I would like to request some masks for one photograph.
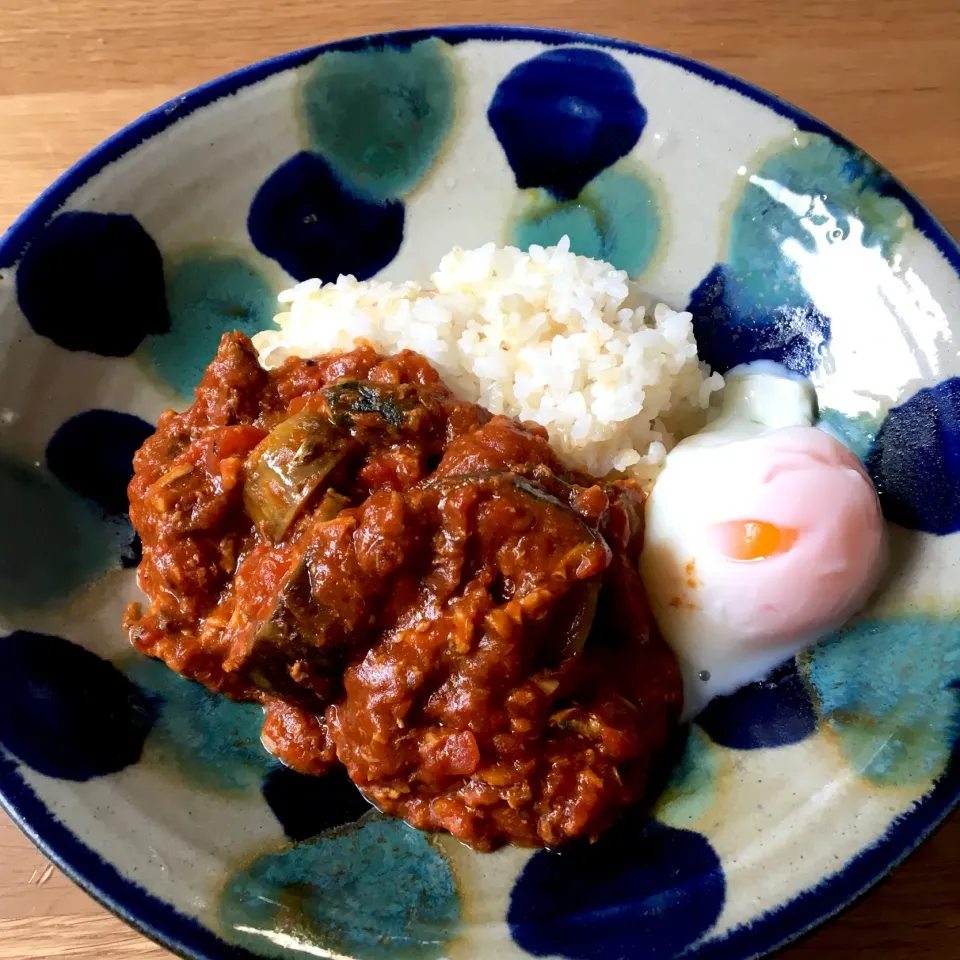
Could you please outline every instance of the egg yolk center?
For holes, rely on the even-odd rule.
[[[782,527],[762,520],[734,520],[716,524],[715,528],[718,535],[720,553],[730,559],[738,561],[750,561],[766,559],[789,550],[797,540],[798,531],[792,528]]]

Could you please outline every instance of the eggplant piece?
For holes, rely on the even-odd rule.
[[[531,505],[546,516],[552,513],[576,522],[582,532],[584,546],[602,543],[609,556],[609,550],[600,533],[585,521],[583,517],[539,483],[518,474],[496,472],[446,476],[425,482],[422,488],[446,491],[469,486],[493,496],[511,496],[521,500],[529,498]],[[576,579],[556,607],[551,617],[550,646],[557,660],[573,656],[581,653],[591,632],[597,611],[601,588],[602,576],[598,574],[584,580]]]
[[[295,567],[279,593],[273,610],[252,629],[243,658],[242,669],[251,680],[262,689],[318,706],[327,704],[339,686],[339,677],[342,667],[338,653],[326,647],[326,629],[334,618],[333,612],[318,607],[311,594],[308,563],[306,559]]]
[[[326,524],[349,504],[349,499],[329,488],[310,519],[311,527],[295,561],[268,602],[235,633],[225,665],[228,670],[240,671],[257,687],[268,692],[290,697],[315,708],[328,702],[339,688],[343,666],[344,644],[349,638],[350,624],[344,623],[341,612],[318,600],[315,590],[316,578],[314,567],[319,535]]]
[[[336,613],[318,602],[313,594],[310,568],[311,557],[308,549],[299,559],[282,580],[276,593],[257,617],[246,622],[235,635],[225,665],[226,670],[239,672],[257,687],[267,692],[285,696],[314,707],[323,706],[339,688],[343,652],[334,641],[340,639]]]
[[[312,409],[305,409],[283,421],[255,449],[249,458],[243,492],[244,507],[263,536],[276,543],[282,540],[298,515],[341,463],[356,450],[356,442],[345,432],[339,429],[322,413]]]
[[[495,495],[499,493],[516,492],[538,502],[545,508],[555,509],[576,520],[582,527],[587,538],[591,541],[603,540],[602,535],[566,502],[558,497],[556,493],[546,488],[540,481],[529,478],[520,473],[510,471],[496,472],[482,472],[446,475],[435,478],[428,478],[420,484],[423,490],[435,489],[450,490],[462,487],[473,487],[480,491]],[[557,485],[558,491],[566,492],[567,484],[558,480]]]
[[[579,581],[572,587],[564,601],[562,609],[569,617],[560,641],[560,657],[563,659],[580,654],[583,650],[594,624],[601,588],[600,577],[585,581]]]
[[[313,594],[311,571],[313,548],[311,544],[283,580],[270,610],[259,622],[253,632],[254,646],[262,644],[283,651],[283,656],[292,664],[298,657],[309,657],[330,644],[331,628],[337,618],[334,612],[317,601]],[[327,490],[310,523],[325,523],[334,518],[350,501],[333,490]],[[323,666],[326,661],[322,658],[316,666]]]

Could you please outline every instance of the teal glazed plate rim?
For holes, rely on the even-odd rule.
[[[960,247],[910,192],[840,134],[775,96],[703,63],[627,41],[533,27],[451,26],[359,37],[274,57],[213,80],[151,111],[103,142],[52,184],[0,238],[0,502],[0,518],[17,550],[71,530],[54,558],[0,559],[0,664],[19,693],[0,712],[0,803],[33,843],[99,902],[166,948],[195,960],[301,955],[335,958],[543,957],[749,960],[796,940],[849,905],[914,850],[960,802],[960,587],[960,456],[960,366],[950,319],[960,333]],[[550,242],[570,233],[576,252],[608,258],[665,301],[692,311],[701,355],[722,372],[745,360],[772,359],[815,381],[823,425],[860,456],[877,486],[891,531],[894,572],[864,616],[769,678],[713,703],[693,727],[681,762],[653,812],[629,816],[588,850],[479,855],[379,817],[336,783],[318,791],[259,753],[256,708],[222,702],[127,652],[117,613],[133,598],[137,545],[123,515],[131,458],[165,406],[183,405],[225,325],[268,326],[278,290],[323,270],[402,279],[420,274],[454,244]],[[422,95],[415,143],[388,150],[329,131],[314,110],[318,77],[356,79],[369,68]],[[298,190],[359,226],[333,245],[299,229],[306,202]],[[49,528],[21,533],[15,513],[44,510]],[[66,321],[54,267],[81,304]],[[80,742],[106,725],[120,732],[98,752]],[[51,386],[38,396],[30,371],[43,368]],[[526,125],[554,152],[550,158],[521,133]]]

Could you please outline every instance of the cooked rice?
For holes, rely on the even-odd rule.
[[[290,356],[310,357],[368,342],[384,354],[408,348],[427,356],[454,392],[493,411],[544,425],[553,444],[568,464],[600,477],[616,471],[650,484],[674,442],[701,426],[711,395],[724,381],[698,360],[690,313],[677,312],[658,302],[650,314],[636,285],[609,264],[572,254],[566,236],[555,248],[531,247],[528,253],[490,243],[476,250],[455,249],[443,258],[429,285],[358,280],[348,275],[325,285],[314,278],[279,295],[288,308],[274,319],[279,329],[260,332],[253,339],[263,365],[271,369]]]

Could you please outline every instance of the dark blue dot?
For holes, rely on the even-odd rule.
[[[874,481],[885,517],[900,526],[943,536],[960,530],[960,378],[952,378],[933,387],[920,390],[901,405],[890,410],[867,457],[867,469]]]
[[[126,413],[103,409],[92,409],[72,417],[60,426],[47,444],[46,453],[47,466],[58,479],[77,493],[96,503],[108,514],[125,515],[128,509],[127,487],[133,475],[133,456],[155,428],[142,418]]]
[[[69,212],[56,216],[27,248],[15,275],[19,305],[34,331],[67,350],[92,352],[104,356],[127,356],[133,352],[147,335],[168,330],[162,258],[156,244],[133,216],[87,212]]]
[[[131,537],[128,543],[122,550],[120,558],[120,564],[123,569],[134,569],[138,567],[143,558],[143,552],[142,543],[139,537],[140,536],[131,530]]]
[[[0,676],[4,677],[5,691],[0,701],[0,742],[15,756],[35,770],[48,776],[74,781],[84,781],[119,771],[137,762],[156,717],[155,704],[111,663],[61,637],[19,630],[0,640]]]
[[[808,375],[819,365],[822,353],[830,339],[830,320],[809,301],[797,302],[764,303],[753,298],[742,277],[735,276],[729,266],[718,263],[693,292],[687,309],[693,314],[693,326],[700,358],[715,371],[723,373],[739,364],[763,359],[777,362],[797,373]]]
[[[728,696],[715,698],[695,721],[716,743],[729,748],[743,750],[779,747],[800,742],[816,732],[817,716],[807,688],[798,672],[795,660],[791,660],[764,680],[746,686]]]
[[[666,960],[678,955],[707,932],[719,917],[725,898],[725,883],[720,861],[707,840],[698,833],[676,829],[632,815],[605,833],[594,844],[575,844],[556,853],[542,852],[531,858],[513,889],[508,915],[512,937],[525,950],[537,956],[559,956],[576,960],[625,960],[643,955],[644,960]]]
[[[278,767],[269,772],[263,780],[262,789],[263,796],[281,824],[287,837],[294,841],[306,840],[322,832],[356,821],[371,810],[371,806],[341,767],[321,777],[307,776],[285,767]]]
[[[700,356],[722,373],[740,362],[769,358],[805,375],[817,368],[830,339],[832,325],[859,322],[855,312],[846,311],[836,298],[827,299],[814,277],[841,276],[849,292],[863,285],[865,297],[877,285],[873,273],[850,269],[850,263],[886,261],[891,267],[911,219],[905,205],[889,193],[890,179],[870,158],[846,144],[819,134],[801,134],[776,151],[764,155],[735,188],[737,203],[730,218],[725,263],[714,268],[693,293],[690,303]],[[870,350],[869,334],[864,335],[864,346]]]
[[[405,212],[401,201],[379,201],[350,190],[336,175],[326,160],[317,154],[301,152],[280,166],[259,189],[249,210],[248,229],[253,243],[260,252],[278,262],[290,275],[299,280],[318,277],[325,281],[335,281],[340,274],[351,274],[361,280],[371,277],[392,261],[402,244]]]
[[[606,52],[581,48],[552,49],[515,67],[499,84],[488,111],[488,119],[499,140],[521,189],[543,187],[558,199],[570,200],[576,197],[590,180],[631,151],[646,125],[647,113],[637,98],[632,78],[623,66]]]

